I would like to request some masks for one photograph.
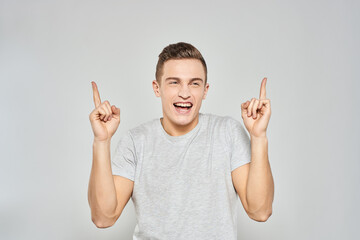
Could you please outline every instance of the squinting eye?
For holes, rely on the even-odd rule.
[[[194,83],[196,85],[200,85],[198,83]]]
[[[176,83],[178,82],[170,82],[170,84]]]

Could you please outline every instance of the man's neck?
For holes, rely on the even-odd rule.
[[[162,118],[160,119],[162,126],[167,133],[171,136],[179,136],[184,135],[189,132],[193,129],[195,128],[199,121],[199,114],[192,122],[187,125],[177,125],[172,123],[166,118]]]

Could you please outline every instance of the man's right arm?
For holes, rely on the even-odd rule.
[[[93,145],[93,159],[88,191],[88,199],[91,210],[91,215],[93,223],[99,228],[106,228],[111,226],[116,222],[130,198],[133,190],[133,181],[124,177],[113,175],[112,176],[110,151],[111,141],[98,141],[94,140]]]
[[[91,217],[96,226],[100,228],[104,228],[112,226],[120,216],[131,195],[133,188],[133,181],[123,177],[112,175],[110,149],[112,137],[116,131],[120,123],[120,109],[106,101],[101,102],[100,95],[96,83],[92,81],[93,97],[95,108],[90,114],[89,118],[94,135],[93,150],[93,158],[88,190],[88,199],[91,210]]]

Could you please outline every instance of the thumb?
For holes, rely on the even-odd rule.
[[[112,105],[111,109],[114,114],[118,116],[120,116],[120,110],[118,107],[117,109],[115,105]]]

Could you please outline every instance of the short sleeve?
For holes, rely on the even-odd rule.
[[[136,162],[136,155],[134,142],[132,137],[130,131],[127,131],[124,135],[120,137],[120,140],[119,140],[115,150],[114,155],[111,160],[112,174],[122,176],[131,180],[134,181],[135,177]]]
[[[231,171],[232,171],[241,166],[250,162],[251,162],[251,142],[249,137],[245,128],[240,122],[235,119],[231,117],[229,117],[228,128],[229,133],[228,134],[230,137],[230,156]]]

